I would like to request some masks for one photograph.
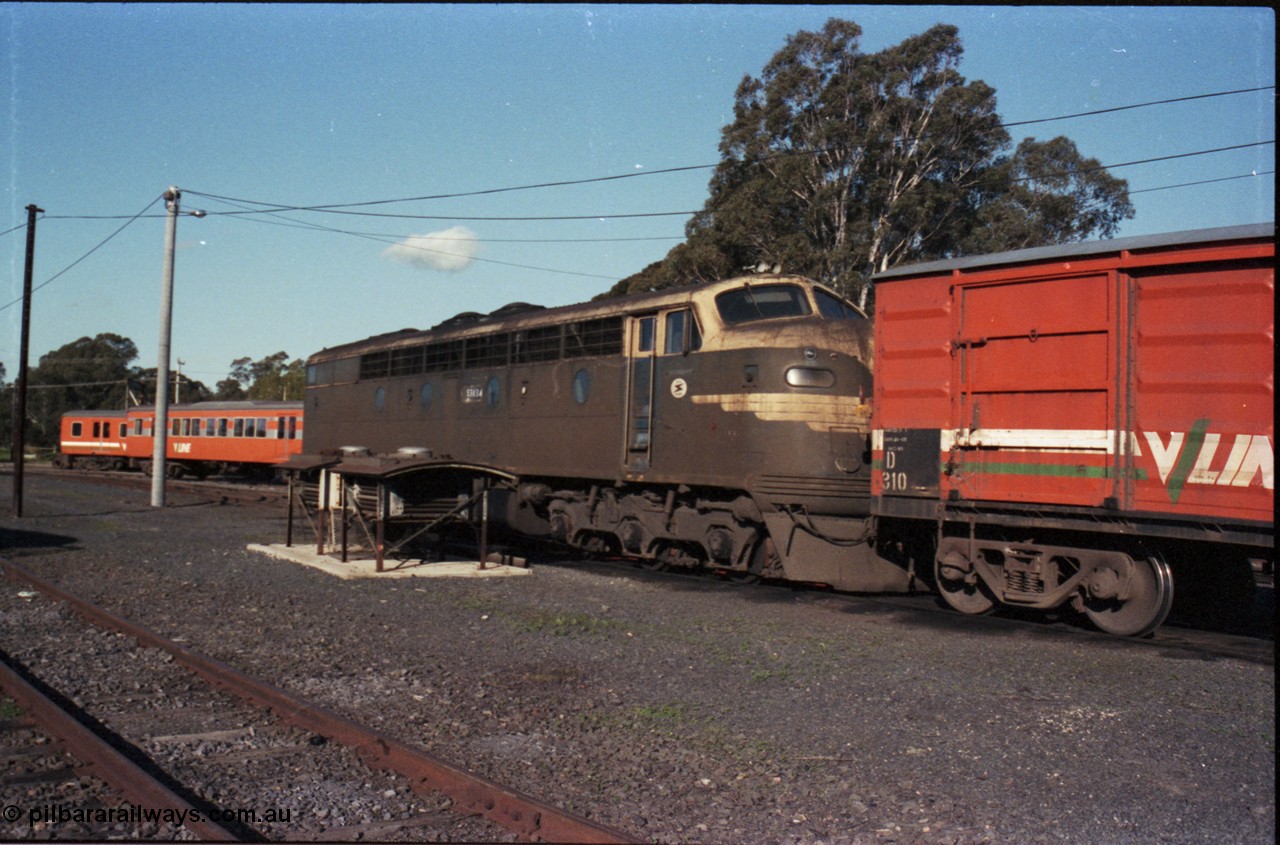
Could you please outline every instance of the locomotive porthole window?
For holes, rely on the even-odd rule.
[[[379,412],[383,410],[385,403],[385,388],[381,387],[378,387],[375,392],[374,397],[374,402],[375,410]]]
[[[577,404],[585,404],[589,397],[590,389],[590,373],[585,369],[580,369],[575,375],[573,382],[573,395]]]
[[[492,376],[486,386],[486,401],[489,407],[494,408],[497,406],[500,398],[500,386],[498,378]]]
[[[429,409],[433,398],[433,391],[431,383],[424,383],[421,389],[421,394],[420,403],[423,410]]]

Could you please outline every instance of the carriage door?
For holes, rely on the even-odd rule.
[[[627,470],[633,472],[644,472],[649,468],[651,449],[651,434],[653,415],[654,360],[656,349],[656,315],[629,318],[628,347],[629,358],[627,430],[624,463]]]
[[[966,498],[1012,501],[1041,501],[1098,506],[1113,492],[1115,415],[1113,370],[1115,309],[1109,277],[1100,274],[1021,280],[1013,283],[962,287],[959,332],[954,345],[961,401],[955,408],[955,441],[951,456],[953,482]]]

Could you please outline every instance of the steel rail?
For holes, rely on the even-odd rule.
[[[240,838],[208,818],[202,812],[113,747],[22,676],[4,661],[0,659],[0,685],[8,695],[27,711],[42,729],[62,741],[72,756],[108,784],[134,805],[149,810],[173,810],[175,814],[185,819],[183,825],[201,841],[239,841]]]
[[[138,639],[138,643],[166,651],[180,664],[227,692],[271,711],[283,721],[355,749],[368,767],[393,771],[409,779],[416,790],[444,793],[455,802],[460,813],[485,816],[504,828],[530,841],[597,843],[636,843],[640,840],[534,798],[467,771],[429,753],[357,723],[323,707],[306,702],[281,689],[251,677],[214,658],[197,653],[64,590],[9,561],[0,561],[6,575],[66,604],[92,623]]]

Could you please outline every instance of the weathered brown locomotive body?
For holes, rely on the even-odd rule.
[[[844,590],[903,590],[912,581],[907,569],[880,558],[870,540],[871,325],[857,309],[822,287],[800,277],[765,274],[670,291],[553,309],[515,305],[489,315],[466,314],[426,331],[407,330],[319,352],[308,361],[306,453],[340,474],[374,480],[387,490],[389,526],[484,486],[490,488],[494,514],[522,533],[552,537],[586,549],[621,553],[659,565],[707,566],[747,577],[763,575],[827,583]]]

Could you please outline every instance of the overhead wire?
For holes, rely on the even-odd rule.
[[[1268,170],[1233,176],[1202,180],[1191,182],[1128,191],[1129,195],[1140,193],[1152,192],[1156,191],[1214,183],[1244,179],[1256,178],[1265,175],[1274,175],[1275,170]]]
[[[156,202],[160,201],[162,197],[158,195],[154,198],[140,211],[100,242],[60,271],[33,288],[31,292],[33,293],[44,288],[82,262],[121,233],[134,222],[142,217]],[[1,312],[22,302],[24,297],[20,297],[0,307]]]
[[[290,222],[296,224],[300,227],[367,239],[406,249],[453,258],[468,258],[472,261],[495,264],[520,269],[615,281],[613,277],[600,274],[594,274],[527,265],[476,256],[467,256],[442,250],[437,250],[401,242],[407,238],[414,238],[419,236],[385,236],[340,229],[308,221],[296,221],[291,218],[284,218]],[[257,218],[234,218],[254,222],[273,222]]]
[[[303,206],[236,198],[193,190],[185,191],[188,195],[235,204],[265,206],[258,209],[246,208],[225,212],[211,212],[219,216],[254,215],[265,222],[260,215],[278,216],[282,212],[319,211],[359,216],[405,219],[502,222],[598,220],[693,215],[699,211],[543,216],[488,216],[420,215],[352,211],[348,209],[397,203],[481,196],[518,191],[586,184],[712,168],[719,164],[706,164],[675,167],[580,179],[554,181],[469,191],[350,203]],[[1004,128],[1036,124],[1148,107],[1270,90],[1275,90],[1273,85],[1172,98],[1043,118],[1003,123]],[[1079,169],[1079,173],[1133,166],[1274,144],[1271,140]],[[385,238],[419,237],[356,232],[302,221],[280,222],[277,218],[276,225],[293,225],[395,244]],[[45,287],[94,253],[149,210],[157,198],[113,233],[57,274],[41,283],[34,291]],[[600,275],[557,270],[475,257],[475,260],[526,269],[596,278],[613,278]],[[1137,193],[1247,178],[1243,175],[1129,191]],[[596,239],[485,239],[494,242],[530,243],[589,242]],[[118,216],[46,215],[40,219],[122,219]],[[629,239],[598,239],[603,241],[626,240],[680,240],[676,238],[633,238]],[[22,223],[0,234],[6,235],[27,226]],[[434,252],[428,248],[400,244],[404,248]],[[0,307],[0,312],[19,303],[19,299]],[[813,150],[778,155],[811,154]],[[435,251],[446,256],[455,253]],[[1038,177],[1023,177],[1022,182]]]
[[[188,194],[213,199],[265,206],[259,213],[268,213],[272,210],[287,211],[327,211],[399,203],[481,196],[508,192],[577,185],[715,168],[719,163],[648,170],[571,180],[563,180],[494,188],[402,198],[371,200],[349,203],[310,205],[302,206],[223,196],[188,190]],[[1275,85],[1194,95],[1127,105],[1051,117],[1004,123],[999,125],[1003,128],[1042,123],[1188,101],[1273,90]],[[445,218],[474,220],[579,219],[592,219],[600,215],[587,215],[582,217],[516,218]],[[776,157],[812,154],[816,151],[780,152]],[[670,212],[666,214],[697,213],[691,212]]]

